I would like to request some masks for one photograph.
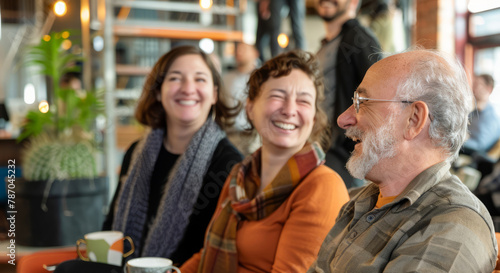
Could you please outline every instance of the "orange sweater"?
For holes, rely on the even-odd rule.
[[[347,202],[349,198],[347,190],[341,177],[328,167],[322,165],[313,170],[295,189],[279,208],[269,216],[259,221],[241,221],[238,227],[236,243],[238,256],[238,273],[255,272],[305,272],[314,261],[321,245],[327,234],[334,224],[339,211],[342,205]],[[182,273],[196,273],[200,262],[201,250],[181,266]],[[226,181],[220,196],[217,210],[221,209],[221,203],[228,195],[228,182]]]

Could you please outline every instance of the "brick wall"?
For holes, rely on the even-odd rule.
[[[413,38],[413,44],[417,44],[422,46],[426,48],[437,48],[438,34],[438,18],[439,0],[415,0],[416,10],[416,21]]]
[[[416,10],[416,22],[413,34],[413,44],[417,44],[427,48],[437,49],[454,54],[455,48],[455,34],[454,30],[455,22],[454,23],[455,17],[454,0],[415,0]]]

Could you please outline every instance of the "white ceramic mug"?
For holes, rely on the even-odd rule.
[[[83,239],[79,239],[77,242],[77,251],[78,255],[82,260],[105,263],[114,265],[121,266],[123,257],[127,257],[133,253],[135,249],[132,240],[128,235],[124,237],[122,232],[118,231],[100,231],[86,234]],[[124,240],[128,240],[131,245],[131,250],[123,255],[123,244]],[[84,243],[87,247],[87,258],[80,251],[80,245]]]
[[[174,269],[178,273],[182,272],[176,267],[174,266],[172,260],[166,258],[156,257],[143,257],[139,258],[135,258],[128,261],[124,269],[124,273],[160,273],[171,272],[171,269]]]

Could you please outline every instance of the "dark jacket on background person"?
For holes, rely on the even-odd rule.
[[[329,116],[332,124],[332,141],[331,146],[327,153],[326,165],[332,168],[341,175],[348,188],[352,187],[353,179],[344,167],[354,147],[354,142],[344,136],[345,131],[337,126],[337,118],[347,109],[352,105],[352,101],[353,93],[361,82],[366,72],[370,66],[382,58],[380,45],[377,39],[369,29],[361,25],[357,19],[350,19],[343,24],[342,29],[338,37],[328,41],[325,39],[322,40],[322,46],[318,53],[327,48],[330,43],[334,43],[336,39],[340,39],[336,54],[335,67],[335,82],[329,86],[327,78],[325,81],[325,96],[328,96],[327,92],[334,92],[333,105],[327,105],[333,109],[332,116]],[[320,58],[320,62],[324,62],[323,66],[327,69],[334,64],[327,64],[332,60],[325,60]],[[333,75],[328,75],[328,71],[323,71],[325,77],[330,77]],[[331,161],[331,156],[335,157],[336,161]]]

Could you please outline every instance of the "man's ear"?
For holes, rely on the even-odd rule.
[[[406,127],[404,131],[404,137],[406,140],[410,140],[418,136],[425,126],[428,120],[430,121],[429,115],[429,111],[428,107],[426,103],[422,101],[415,101],[410,107],[410,114],[408,118]]]

